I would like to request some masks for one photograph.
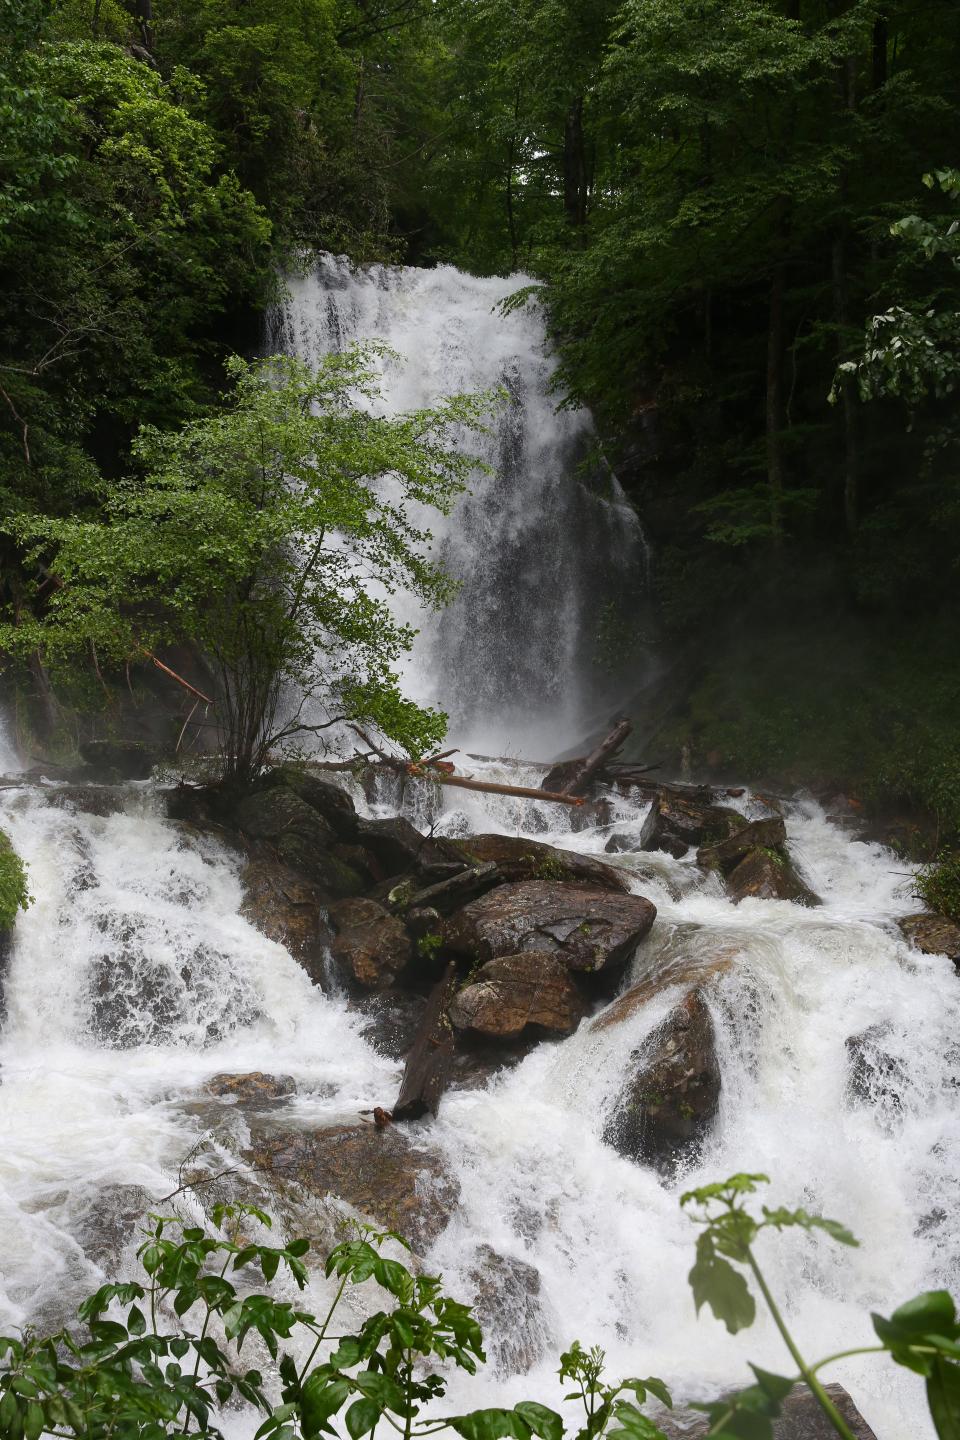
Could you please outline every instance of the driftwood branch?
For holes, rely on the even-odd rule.
[[[215,701],[191,684],[152,653],[144,649],[144,654],[152,661],[155,666],[207,705],[215,705]]]
[[[582,793],[593,778],[620,749],[632,730],[632,722],[628,719],[622,719],[606,737],[579,765],[569,782],[561,787],[561,793],[573,795]]]

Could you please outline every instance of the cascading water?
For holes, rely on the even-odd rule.
[[[443,1270],[450,1293],[472,1297],[478,1268],[500,1276],[490,1367],[465,1388],[455,1379],[450,1410],[529,1398],[557,1402],[556,1356],[574,1337],[606,1348],[611,1374],[661,1374],[685,1397],[712,1395],[747,1378],[745,1359],[782,1371],[787,1360],[768,1322],[732,1339],[708,1314],[696,1319],[687,1281],[695,1233],[677,1206],[682,1189],[741,1170],[766,1170],[775,1179],[768,1198],[846,1220],[862,1242],[856,1251],[790,1233],[764,1244],[762,1259],[796,1334],[816,1356],[870,1341],[869,1309],[886,1310],[926,1287],[960,1287],[960,1141],[956,1124],[960,984],[949,961],[908,950],[893,922],[915,906],[903,864],[879,847],[851,840],[811,802],[787,807],[790,852],[825,904],[816,910],[752,898],[735,907],[691,861],[656,853],[609,856],[658,907],[658,921],[633,964],[636,976],[674,960],[731,962],[711,990],[723,1081],[720,1114],[696,1166],[670,1180],[618,1156],[601,1138],[624,1078],[677,992],[667,991],[618,1026],[600,1030],[588,1018],[567,1041],[547,1043],[479,1088],[450,1091],[435,1122],[405,1132],[438,1152],[461,1193],[447,1228],[425,1251],[426,1264]],[[298,1094],[283,1104],[284,1123],[314,1127],[343,1122],[394,1096],[401,1067],[376,1051],[345,999],[316,989],[290,955],[242,919],[241,859],[216,842],[166,820],[157,792],[148,784],[79,794],[55,785],[0,790],[0,822],[28,863],[35,904],[20,919],[4,988],[7,1016],[0,1039],[0,1325],[60,1323],[107,1272],[133,1273],[129,1221],[180,1187],[180,1166],[211,1126],[248,1124],[242,1112],[204,1100],[203,1085],[214,1073],[262,1070],[294,1076]],[[610,827],[568,831],[569,813],[557,805],[408,785],[403,807],[420,829],[455,836],[490,830],[539,838],[572,850],[601,853]],[[931,1438],[919,1378],[869,1357],[836,1368],[881,1440]],[[426,334],[440,287],[449,290],[445,324],[453,325],[454,271],[423,277],[388,273],[344,280],[329,313],[344,315],[344,296],[384,307],[386,317]],[[450,660],[449,639],[436,632],[415,658],[423,694]],[[637,798],[613,798],[617,830],[639,833],[647,805]],[[460,277],[473,317],[486,316],[497,285]],[[536,785],[537,767],[476,762],[476,773]],[[850,1038],[875,1051],[876,1062],[855,1087]],[[531,510],[554,503],[542,473],[524,498]],[[477,724],[483,749],[498,749],[501,735]],[[230,1434],[248,1440],[254,1429],[227,1417]],[[367,811],[393,813],[398,795],[369,806]],[[184,1193],[173,1204],[198,1215],[198,1201]],[[237,1140],[211,1137],[236,1162]],[[478,364],[488,384],[502,361]],[[311,280],[305,291],[319,307],[322,290]],[[527,650],[530,676],[540,649]]]
[[[525,275],[480,280],[445,265],[432,270],[378,266],[357,269],[328,255],[309,276],[291,281],[288,304],[274,316],[269,349],[294,353],[310,363],[353,342],[383,341],[393,353],[380,360],[383,411],[393,414],[431,406],[446,394],[505,391],[485,437],[464,436],[464,447],[491,466],[491,474],[480,474],[449,520],[428,516],[446,568],[464,584],[459,598],[439,618],[410,615],[423,631],[405,681],[415,698],[444,707],[451,716],[451,736],[464,746],[486,746],[497,754],[549,756],[606,721],[616,693],[596,661],[609,620],[629,604],[634,616],[642,601],[645,544],[640,526],[615,477],[593,454],[590,418],[583,410],[559,410],[550,386],[556,368],[536,304],[503,316],[499,303],[530,281]]]

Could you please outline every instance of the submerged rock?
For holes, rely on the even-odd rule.
[[[497,834],[481,834],[454,843],[466,856],[481,862],[494,862],[504,880],[510,882],[525,880],[549,880],[590,885],[594,887],[629,893],[629,879],[623,872],[592,857],[562,850],[544,843],[520,837]]]
[[[393,1059],[403,1059],[409,1054],[421,1025],[428,1001],[425,995],[399,990],[368,992],[352,1001],[350,1007],[363,1017],[362,1034],[377,1051]]]
[[[638,1069],[622,1090],[604,1130],[603,1139],[626,1158],[669,1171],[696,1149],[713,1124],[719,1105],[721,1078],[713,1021],[700,987],[686,994],[636,1057]]]
[[[738,811],[712,804],[711,792],[705,791],[702,799],[696,792],[686,795],[664,790],[656,796],[642,828],[639,843],[640,850],[663,850],[677,858],[682,857],[691,847],[716,844],[745,826],[747,822]]]
[[[785,1400],[781,1416],[773,1424],[774,1440],[836,1440],[836,1431],[811,1392],[799,1385]],[[706,1418],[691,1411],[678,1411],[669,1416],[656,1415],[656,1424],[670,1440],[698,1440],[707,1435],[709,1427]],[[824,1388],[856,1440],[877,1440],[875,1433],[866,1422],[843,1387],[837,1384],[825,1384]]]
[[[337,1197],[380,1228],[394,1229],[420,1250],[433,1242],[445,1227],[459,1199],[459,1185],[435,1150],[413,1144],[403,1131],[391,1125],[383,1129],[363,1122],[314,1130],[253,1126],[245,1157],[272,1184],[309,1214],[305,1201]]]
[[[448,949],[482,963],[503,955],[514,955],[522,951],[550,951],[561,956],[569,969],[583,972],[616,971],[627,963],[641,939],[649,932],[657,912],[653,904],[642,897],[549,881],[529,881],[503,885],[463,908],[445,923],[443,934]]]
[[[541,1299],[541,1276],[536,1268],[518,1258],[504,1256],[487,1244],[477,1246],[475,1262],[468,1275],[473,1287],[472,1302],[483,1331],[487,1356],[498,1374],[506,1377],[529,1372],[543,1357],[546,1341],[545,1327]]]
[[[519,954],[499,957],[483,965],[471,978],[471,982],[455,995],[448,1010],[454,1029],[486,1037],[512,1040],[529,1031],[560,1035],[571,1034],[586,1013],[588,1006],[563,958],[552,951],[527,951]]]
[[[219,1073],[211,1077],[205,1088],[210,1095],[220,1098],[234,1098],[240,1103],[268,1101],[286,1098],[296,1093],[296,1083],[290,1075],[273,1075],[257,1071],[241,1074]]]
[[[938,914],[924,912],[900,918],[897,923],[902,934],[915,948],[926,954],[948,956],[960,969],[960,925]]]
[[[848,1088],[852,1098],[870,1103],[889,1106],[896,1110],[902,1108],[902,1095],[908,1080],[901,1062],[888,1052],[884,1043],[890,1032],[890,1025],[878,1024],[847,1038],[845,1044],[849,1063]]]

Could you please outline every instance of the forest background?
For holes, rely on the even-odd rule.
[[[957,138],[960,115],[960,9],[928,0],[221,0],[0,0],[0,514],[96,515],[109,485],[126,472],[140,424],[173,430],[218,410],[230,352],[255,353],[280,275],[316,247],[364,260],[455,264],[479,273],[529,273],[560,354],[558,401],[590,405],[601,448],[639,510],[653,547],[656,611],[596,616],[597,649],[656,663],[657,700],[640,729],[646,759],[698,774],[846,789],[868,803],[921,808],[928,849],[960,831],[958,556],[960,497],[954,389],[960,366]],[[65,697],[97,704],[96,657],[78,673],[55,673],[37,653],[18,675],[19,698],[40,734]],[[0,536],[0,609],[7,624],[43,615],[52,577],[9,533]]]

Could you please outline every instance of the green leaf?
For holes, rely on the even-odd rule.
[[[330,1379],[318,1370],[309,1376],[302,1389],[300,1400],[300,1412],[304,1434],[307,1439],[331,1428],[327,1421],[340,1409],[350,1393],[349,1383],[343,1378]]]
[[[698,1313],[704,1304],[708,1304],[715,1316],[725,1324],[730,1334],[734,1334],[752,1324],[756,1313],[755,1303],[744,1278],[728,1261],[716,1255],[709,1234],[704,1233],[698,1240],[696,1261],[688,1277],[693,1292],[696,1309]]]
[[[561,1440],[565,1427],[561,1416],[551,1409],[534,1401],[523,1401],[515,1406],[515,1411],[529,1427],[532,1433],[542,1440]]]
[[[927,1382],[927,1397],[931,1416],[940,1440],[960,1440],[960,1366],[945,1360],[938,1356],[934,1361],[931,1373]]]
[[[465,1415],[449,1418],[448,1425],[466,1440],[500,1440],[504,1437],[511,1437],[515,1440],[529,1440],[531,1428],[528,1422],[516,1411],[490,1408],[475,1411]]]
[[[345,1411],[344,1420],[351,1440],[356,1440],[372,1431],[382,1413],[380,1406],[373,1400],[365,1398],[359,1398]]]
[[[756,1377],[758,1385],[763,1392],[778,1405],[791,1393],[797,1383],[796,1379],[768,1372],[751,1363],[750,1368]]]
[[[949,1292],[941,1290],[924,1293],[906,1302],[895,1310],[890,1318],[890,1324],[904,1335],[935,1333],[953,1338],[958,1332],[955,1304]]]

